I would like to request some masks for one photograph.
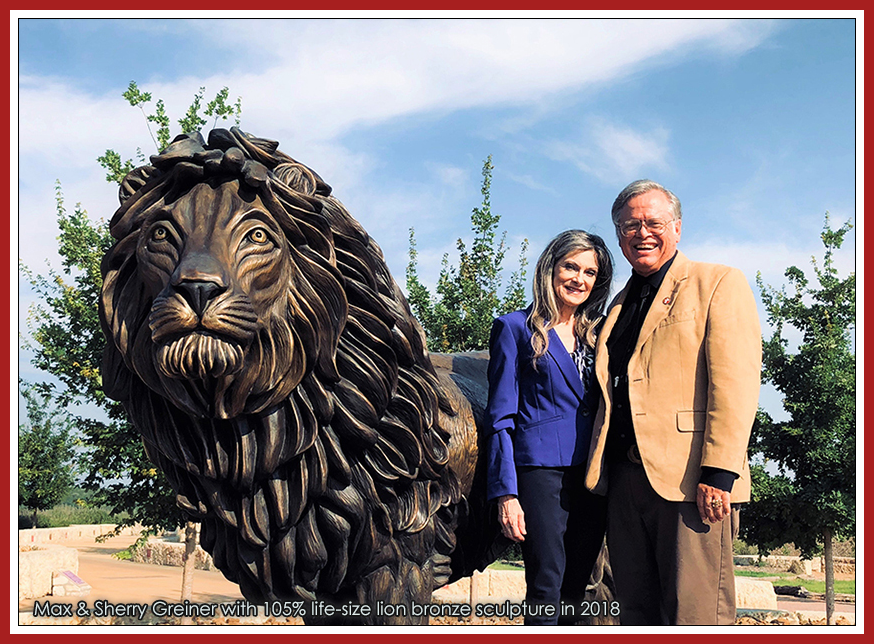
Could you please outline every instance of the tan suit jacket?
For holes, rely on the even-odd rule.
[[[744,502],[750,499],[750,479],[746,451],[758,404],[761,372],[761,331],[753,293],[740,270],[722,265],[693,262],[679,251],[649,309],[628,366],[629,398],[635,434],[647,477],[655,492],[668,501],[695,501],[702,465],[738,473],[731,494],[732,502]],[[586,486],[596,493],[607,494],[605,448],[612,406],[612,387],[608,370],[609,357],[606,342],[620,314],[629,285],[611,303],[596,349],[596,374],[603,394],[590,447]]]

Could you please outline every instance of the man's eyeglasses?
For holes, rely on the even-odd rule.
[[[641,229],[644,225],[648,231],[655,235],[659,235],[665,232],[669,224],[676,220],[672,219],[670,220],[654,219],[638,220],[634,219],[616,225],[621,236],[628,238],[635,236]]]

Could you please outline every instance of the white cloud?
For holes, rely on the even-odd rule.
[[[512,181],[533,190],[545,192],[555,195],[557,194],[556,190],[552,187],[544,184],[532,176],[527,174],[520,175],[508,172],[502,174]]]
[[[178,88],[182,105],[187,104],[191,89],[204,84],[218,88],[227,84],[246,101],[246,119],[304,128],[312,139],[332,138],[357,125],[379,123],[403,115],[507,104],[536,104],[550,99],[550,95],[621,77],[664,56],[729,43],[731,52],[756,46],[772,30],[769,21],[725,20],[609,20],[561,19],[495,20],[428,19],[424,20],[205,20],[186,23],[192,31],[208,35],[209,44],[223,53],[237,50],[248,72],[202,79],[178,78],[154,89],[171,106]]]
[[[19,152],[23,159],[34,157],[50,167],[73,168],[94,168],[94,160],[109,147],[117,148],[130,143],[131,155],[136,144],[143,145],[146,121],[139,112],[127,106],[120,96],[123,87],[113,96],[95,96],[79,90],[75,85],[60,79],[48,79],[30,76],[19,77],[18,112]]]
[[[553,140],[543,144],[546,156],[557,161],[566,161],[572,163],[584,173],[590,174],[607,183],[614,184],[639,178],[651,170],[663,171],[669,168],[669,132],[664,128],[656,127],[648,131],[637,130],[629,126],[610,122],[606,119],[594,117],[588,120],[584,130],[577,140]]]
[[[665,128],[657,128],[648,133],[637,132],[627,127],[621,127],[605,122],[598,122],[593,127],[593,137],[598,150],[604,157],[609,165],[625,175],[635,175],[645,168],[665,169],[668,165],[666,159],[668,152],[667,143],[669,136]]]
[[[751,20],[746,19],[735,22],[732,29],[717,29],[708,39],[708,46],[720,54],[733,56],[742,54],[760,45],[762,41],[779,28],[779,23],[773,20]]]
[[[426,168],[433,176],[435,176],[440,184],[452,188],[461,188],[467,183],[469,172],[464,169],[454,165],[438,163],[428,161],[424,163]]]
[[[695,45],[712,47],[715,42],[743,43],[744,49],[757,45],[771,29],[768,21],[696,20],[593,20],[589,19],[451,20],[205,20],[186,23],[192,31],[208,33],[210,45],[225,52],[238,50],[241,59],[250,61],[247,72],[196,79],[179,77],[171,82],[152,84],[149,89],[166,101],[169,113],[188,104],[192,90],[202,85],[217,89],[226,85],[245,100],[246,120],[266,121],[305,131],[307,139],[331,139],[359,123],[375,123],[406,114],[505,104],[535,104],[554,93],[621,76],[661,55]],[[89,139],[92,128],[81,126],[99,123],[109,141],[141,140],[131,125],[141,117],[114,96],[89,97],[60,80],[22,79],[22,132],[35,142]],[[46,112],[56,118],[37,118]]]
[[[341,144],[340,137],[356,128],[414,115],[447,113],[464,109],[521,105],[542,116],[551,101],[581,88],[620,78],[669,57],[712,48],[715,42],[732,43],[732,51],[756,46],[771,29],[770,23],[726,20],[602,20],[580,19],[479,20],[434,19],[416,20],[174,20],[171,31],[190,30],[194,47],[208,41],[222,61],[232,51],[244,72],[222,72],[204,78],[172,77],[172,70],[156,68],[156,73],[173,80],[144,84],[143,89],[164,100],[169,114],[178,119],[199,86],[206,86],[208,96],[227,85],[233,98],[243,96],[243,129],[279,140],[283,151],[309,165],[334,186],[340,199],[355,201],[380,186],[381,159]],[[54,180],[59,179],[70,203],[81,201],[94,219],[109,219],[117,206],[114,187],[106,183],[94,160],[110,147],[131,158],[139,145],[147,155],[153,153],[142,114],[121,100],[122,86],[107,94],[93,95],[79,88],[75,79],[19,77],[17,104],[19,129],[17,171],[20,230],[18,255],[34,267],[55,256]],[[667,133],[661,130],[637,131],[627,126],[609,123],[588,132],[591,151],[606,161],[604,166],[579,151],[572,157],[595,173],[628,171],[667,164]],[[391,215],[380,212],[377,228],[431,214],[434,195],[425,190],[425,196],[415,195]],[[463,179],[459,171],[448,166],[437,171],[439,181],[448,186]],[[160,21],[129,22],[130,27],[156,28]],[[534,187],[537,181],[522,175],[514,179]]]

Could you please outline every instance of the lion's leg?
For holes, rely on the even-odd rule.
[[[404,558],[398,566],[385,566],[364,577],[357,587],[360,601],[373,609],[374,615],[371,624],[386,625],[428,625],[428,615],[415,615],[414,604],[421,606],[430,603],[433,583],[430,573],[423,572],[422,568]]]
[[[338,593],[324,600],[320,605],[312,604],[307,608],[308,612],[303,618],[306,625],[332,626],[337,625],[428,625],[428,614],[416,615],[413,608],[414,603],[421,607],[430,603],[433,582],[431,576],[414,563],[405,560],[398,565],[386,565],[365,576],[356,584],[354,592]],[[327,604],[332,607],[332,611],[326,609]]]

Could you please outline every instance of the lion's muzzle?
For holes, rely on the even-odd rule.
[[[258,331],[258,316],[245,296],[229,293],[222,287],[211,282],[185,282],[185,288],[171,286],[155,300],[148,317],[152,340],[157,347],[156,360],[159,371],[166,377],[177,379],[193,379],[216,378],[233,374],[243,368],[245,352]]]
[[[233,374],[243,367],[244,351],[240,345],[223,340],[207,333],[195,332],[158,347],[157,364],[162,374],[170,378],[189,379],[205,379],[209,377],[216,378]]]

